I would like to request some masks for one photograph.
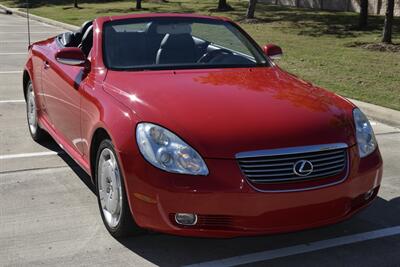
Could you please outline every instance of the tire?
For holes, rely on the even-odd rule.
[[[33,82],[29,81],[26,87],[25,93],[26,101],[26,111],[28,127],[31,136],[34,141],[39,142],[45,141],[48,137],[47,133],[42,129],[38,123],[38,115],[36,102],[36,98],[32,83]]]
[[[124,184],[124,180],[112,142],[106,139],[101,142],[96,155],[95,177],[96,185],[96,193],[97,195],[99,208],[104,225],[113,237],[121,237],[128,236],[139,233],[140,229],[134,221],[130,211],[128,201]]]

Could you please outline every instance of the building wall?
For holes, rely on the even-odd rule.
[[[320,9],[338,11],[352,11],[359,12],[360,8],[360,0],[259,0],[260,2],[264,2],[272,4],[277,4],[289,6],[294,6],[298,5],[300,7]],[[384,15],[386,11],[387,0],[369,0],[369,10],[370,14]],[[395,0],[395,15],[400,17],[400,0]]]

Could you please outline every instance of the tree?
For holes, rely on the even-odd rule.
[[[257,2],[257,0],[249,0],[249,3],[246,16],[247,19],[252,19],[254,18],[255,10]]]
[[[74,6],[75,8],[79,8],[78,5],[78,0],[74,0]]]
[[[136,0],[136,9],[142,9],[142,5],[141,4],[142,0]]]
[[[394,7],[395,3],[394,0],[388,0],[387,5],[385,20],[384,25],[382,42],[384,43],[388,43],[388,44],[392,43],[392,33],[393,23]]]
[[[359,28],[362,29],[366,28],[368,24],[368,7],[369,5],[368,0],[361,0],[360,3],[360,9],[359,24]]]
[[[230,5],[226,3],[228,2],[225,0],[219,0],[218,5],[218,10],[223,11],[230,10],[232,9]]]

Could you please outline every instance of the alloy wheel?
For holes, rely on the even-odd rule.
[[[31,83],[28,87],[27,98],[27,113],[29,128],[32,134],[34,135],[36,134],[38,125],[37,120],[37,112],[36,105],[35,96],[32,84]]]
[[[120,172],[117,161],[113,152],[109,148],[104,148],[101,152],[98,163],[98,188],[99,196],[101,207],[105,220],[109,227],[114,228],[118,225],[121,219],[122,209],[122,196],[121,177]]]

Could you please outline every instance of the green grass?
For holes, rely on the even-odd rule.
[[[400,110],[400,53],[372,51],[348,46],[355,42],[379,42],[383,23],[383,17],[375,16],[371,17],[368,31],[357,31],[353,25],[357,25],[358,15],[354,13],[340,12],[330,12],[274,6],[258,3],[256,16],[259,20],[254,23],[243,22],[247,1],[228,0],[235,10],[227,12],[216,12],[217,0],[169,0],[169,3],[143,2],[144,12],[187,12],[229,17],[237,21],[242,21],[241,25],[260,45],[267,43],[274,43],[280,45],[286,54],[279,64],[284,69],[316,84],[338,93],[344,96]],[[72,1],[63,0],[47,1],[38,0],[30,12],[38,15],[77,25],[89,19],[101,16],[139,12],[134,9],[134,1],[80,1],[80,9],[72,8]],[[400,43],[400,18],[396,18],[394,32],[394,42]],[[26,1],[23,0],[0,0],[1,3],[14,7]]]

